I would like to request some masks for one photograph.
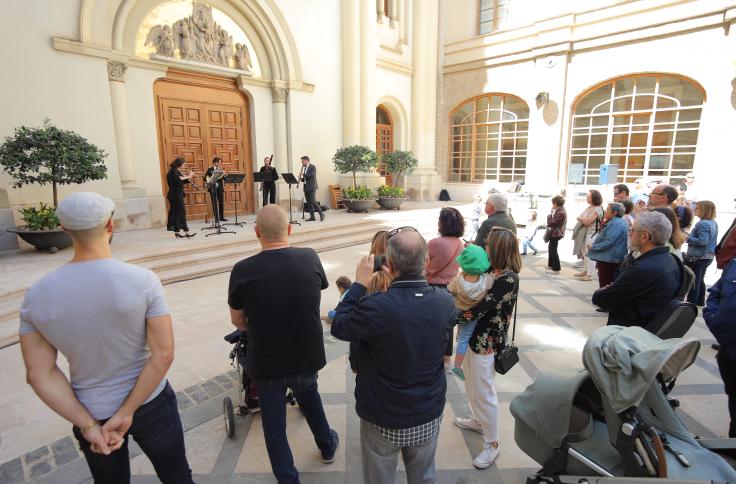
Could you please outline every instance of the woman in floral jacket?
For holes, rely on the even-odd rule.
[[[510,230],[494,226],[489,235],[487,249],[491,267],[496,279],[486,298],[477,305],[460,315],[460,318],[470,320],[477,319],[477,324],[469,343],[469,349],[462,368],[466,378],[465,382],[467,395],[472,412],[469,418],[456,418],[455,423],[458,427],[482,433],[484,440],[483,450],[473,461],[475,468],[485,468],[492,465],[499,453],[498,399],[494,386],[495,371],[493,355],[505,345],[503,339],[512,317],[519,289],[519,279],[518,274],[521,269],[521,260],[516,236]]]

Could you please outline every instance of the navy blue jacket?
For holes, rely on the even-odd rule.
[[[456,312],[453,298],[447,290],[430,286],[423,276],[403,276],[395,278],[386,293],[376,293],[366,297],[366,288],[357,282],[353,284],[338,307],[331,326],[331,334],[339,339],[359,344],[355,395],[357,414],[363,419],[378,426],[395,429],[414,427],[434,420],[442,414],[445,405],[446,383],[443,360],[449,329],[455,324]]]
[[[710,288],[706,306],[703,311],[703,316],[707,325],[725,353],[731,359],[736,360],[736,257],[724,269],[720,279]]]
[[[646,327],[661,308],[671,301],[675,299],[683,280],[683,270],[682,262],[675,256],[669,253],[669,247],[657,247],[643,254],[610,285],[595,291],[592,297],[592,303],[609,311],[608,325],[613,325]]]
[[[624,219],[619,217],[614,217],[607,222],[605,226],[597,235],[588,253],[588,257],[592,260],[596,261],[612,263],[621,263],[624,259],[628,250],[628,225]]]

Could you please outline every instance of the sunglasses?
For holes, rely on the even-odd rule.
[[[409,230],[416,232],[419,232],[414,227],[408,226],[403,226],[392,230],[388,232],[387,239],[387,240],[391,238],[397,234],[402,231]]]

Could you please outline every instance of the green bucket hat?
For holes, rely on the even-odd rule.
[[[487,255],[485,251],[482,247],[473,244],[469,244],[456,259],[465,273],[470,274],[481,274],[486,272],[490,267],[490,263]]]

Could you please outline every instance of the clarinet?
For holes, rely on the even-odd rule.
[[[296,187],[298,190],[299,186],[299,183],[303,181],[303,177],[305,168],[303,165],[299,175],[299,176],[297,179],[297,183]]]

